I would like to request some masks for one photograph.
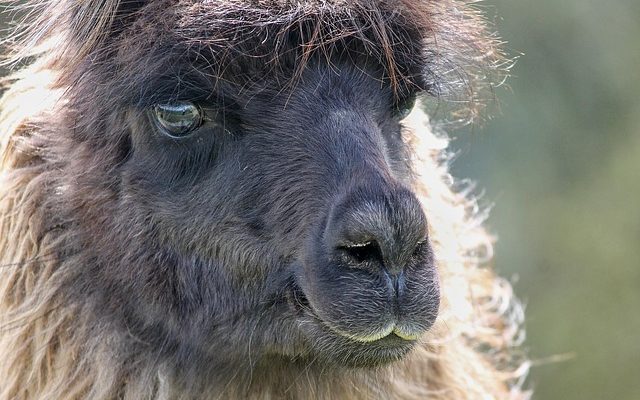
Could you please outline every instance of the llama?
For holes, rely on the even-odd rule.
[[[25,66],[6,79],[0,117],[0,399],[448,399],[527,398],[522,386],[528,363],[519,355],[521,312],[508,284],[486,265],[492,254],[492,237],[482,228],[482,218],[470,193],[455,188],[446,166],[447,137],[434,131],[422,106],[425,98],[463,102],[471,113],[478,109],[483,91],[506,63],[471,0],[307,0],[34,1],[28,4],[22,26],[7,44],[10,60]]]

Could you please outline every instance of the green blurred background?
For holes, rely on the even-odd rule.
[[[526,345],[534,362],[530,382],[535,390],[534,399],[603,399],[640,400],[640,0],[599,1],[595,0],[489,0],[481,6],[492,17],[512,56],[524,52],[514,67],[506,89],[497,89],[500,111],[482,126],[454,133],[453,147],[458,155],[453,166],[455,176],[473,178],[485,192],[483,202],[494,205],[488,222],[490,230],[498,236],[495,265],[503,275],[514,278],[516,292],[526,305],[528,338]]]
[[[534,362],[529,384],[535,389],[534,399],[582,400],[587,399],[639,400],[640,393],[640,0],[599,1],[595,0],[488,0],[480,5],[494,21],[512,56],[523,53],[513,69],[507,87],[496,90],[501,111],[482,126],[454,132],[453,149],[459,154],[452,167],[456,176],[473,178],[485,191],[484,204],[495,204],[487,225],[498,237],[495,263],[498,270],[515,282],[516,291],[526,305],[528,338],[526,345]],[[0,15],[0,29],[5,26]]]

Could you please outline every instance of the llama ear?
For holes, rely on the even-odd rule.
[[[430,12],[439,17],[429,18],[424,42],[424,51],[425,67],[422,74],[430,94],[453,105],[457,117],[462,122],[468,122],[481,115],[485,105],[494,101],[494,88],[502,84],[508,75],[508,71],[512,63],[501,50],[501,40],[494,34],[491,26],[473,7],[473,1],[454,2],[429,2]]]
[[[119,34],[128,24],[132,23],[136,13],[147,3],[146,1],[112,0],[84,0],[82,1],[72,0],[67,3],[69,11],[68,30],[71,39],[77,43],[79,52],[81,56],[87,55],[93,50],[99,47],[103,42],[109,38]]]
[[[49,51],[58,44],[51,44],[51,38],[58,38],[60,43],[64,43],[64,48],[56,48],[66,54],[74,53],[74,60],[82,59],[104,43],[109,38],[120,33],[128,24],[132,23],[137,13],[149,0],[61,0],[55,1],[31,0],[26,4],[24,10],[30,10],[13,36],[14,41],[19,42],[17,47],[22,49],[19,54],[14,55],[16,60],[34,55],[43,50]]]

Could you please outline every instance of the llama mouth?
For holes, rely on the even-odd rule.
[[[341,364],[353,367],[375,367],[399,360],[409,352],[418,342],[419,336],[402,329],[395,322],[391,322],[382,330],[366,335],[356,335],[343,331],[330,322],[320,318],[314,310],[301,288],[294,284],[287,290],[287,301],[301,322],[301,326],[312,342],[321,344],[318,351],[324,354],[327,359],[339,359]]]
[[[361,343],[369,343],[376,342],[383,339],[396,337],[408,342],[414,342],[420,339],[424,330],[416,330],[403,326],[399,325],[397,321],[390,321],[384,328],[366,335],[359,335],[343,331],[332,323],[321,318],[314,311],[308,299],[300,287],[294,283],[287,292],[287,300],[296,313],[300,315],[308,315],[324,325],[331,331],[337,335]]]

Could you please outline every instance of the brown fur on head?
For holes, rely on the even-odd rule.
[[[527,369],[512,357],[519,338],[520,311],[507,284],[482,264],[490,258],[493,242],[480,225],[474,200],[453,191],[444,160],[445,138],[435,135],[418,106],[407,116],[399,112],[416,94],[466,102],[468,110],[477,110],[488,76],[499,76],[503,58],[470,0],[334,1],[231,0],[71,1],[33,1],[27,20],[9,44],[13,61],[29,60],[32,64],[9,79],[11,86],[0,103],[1,180],[0,199],[0,398],[158,398],[376,398],[433,399],[525,398],[520,386]],[[168,137],[153,112],[159,105],[196,102],[206,116],[196,130],[182,138]],[[387,311],[395,315],[393,333],[380,340],[372,338],[383,331]],[[388,311],[385,289],[395,294],[394,312]],[[421,333],[419,340],[398,338]],[[395,342],[378,343],[393,335]]]

